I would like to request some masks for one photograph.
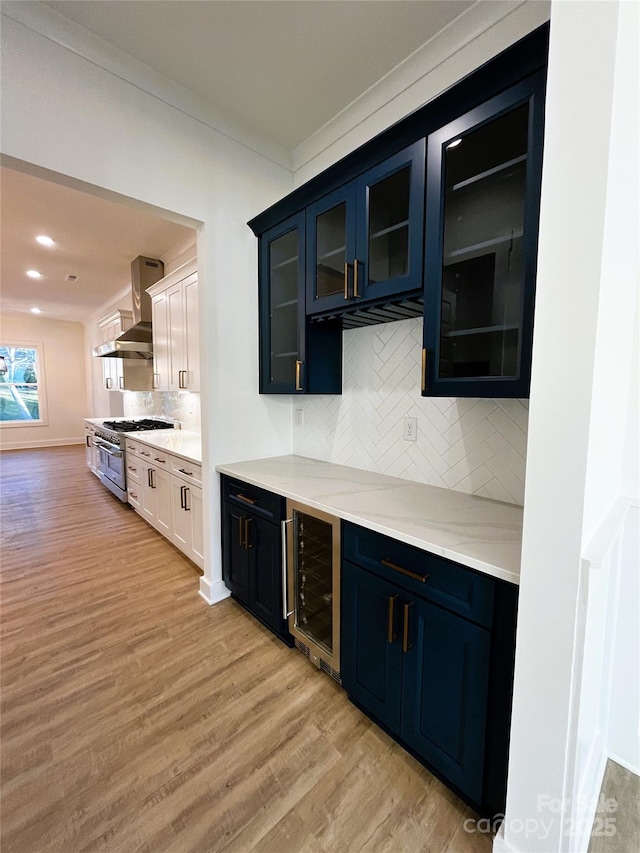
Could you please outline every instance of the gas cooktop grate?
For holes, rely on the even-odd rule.
[[[150,419],[139,419],[141,420],[119,421],[104,421],[102,424],[105,428],[120,432],[126,432],[143,431],[161,429],[174,429],[174,423],[160,420]]]

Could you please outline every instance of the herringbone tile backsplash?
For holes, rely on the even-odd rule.
[[[294,411],[293,453],[523,505],[526,455],[528,412],[528,400],[452,398],[422,398],[420,392],[422,319],[416,318],[344,332],[344,375],[342,396],[306,396],[295,399],[294,409],[303,409],[304,426],[296,426]],[[416,417],[418,421],[417,442],[403,440],[404,416]]]

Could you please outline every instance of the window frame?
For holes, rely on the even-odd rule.
[[[28,341],[0,338],[0,347],[9,348],[31,349],[35,351],[35,363],[37,380],[36,385],[38,397],[39,417],[34,419],[0,420],[0,429],[5,428],[49,426],[45,371],[44,343],[40,341]]]

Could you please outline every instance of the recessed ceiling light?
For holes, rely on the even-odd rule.
[[[41,309],[40,309],[37,307],[33,307],[29,310],[34,314],[38,314],[41,313]]]
[[[36,237],[36,241],[40,244],[44,246],[50,247],[54,245],[55,241],[51,237],[44,235],[40,235]]]
[[[28,270],[26,273],[28,277],[35,279],[37,279],[42,278],[42,274],[39,271],[35,270]]]

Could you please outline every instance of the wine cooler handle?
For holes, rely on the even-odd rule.
[[[282,559],[282,612],[284,620],[287,620],[289,616],[295,611],[288,611],[287,583],[288,579],[288,549],[287,526],[293,522],[293,519],[281,520]]]

